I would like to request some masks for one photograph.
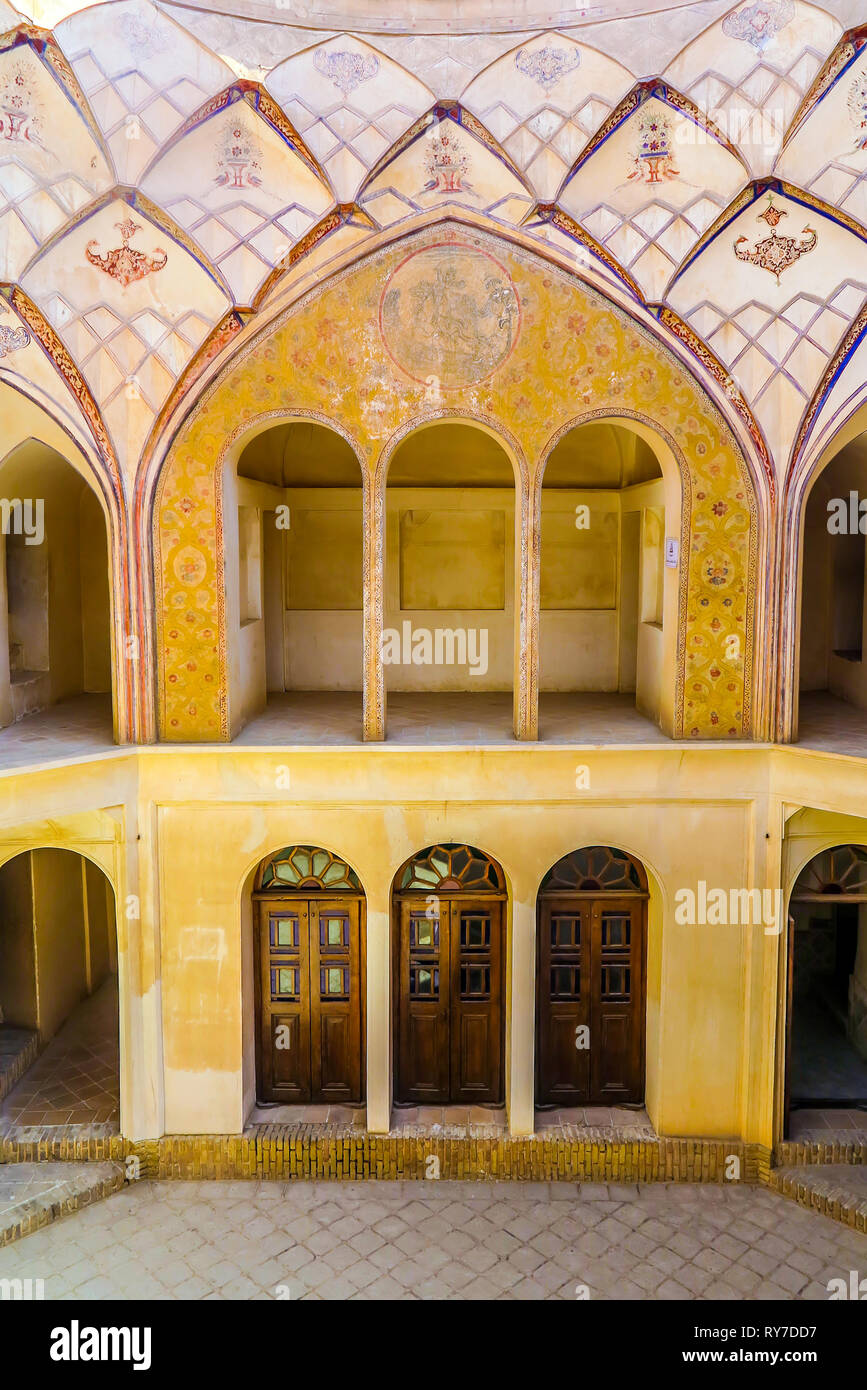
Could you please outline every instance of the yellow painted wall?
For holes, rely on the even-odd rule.
[[[525,511],[541,480],[548,452],[576,423],[619,420],[656,446],[666,485],[666,511],[680,540],[685,584],[674,570],[665,579],[665,608],[684,623],[684,641],[663,673],[659,721],[687,737],[738,738],[748,733],[752,719],[753,604],[756,592],[759,514],[754,485],[731,433],[694,377],[644,328],[594,291],[537,257],[486,234],[455,227],[446,230],[455,272],[467,278],[468,296],[486,294],[483,276],[493,274],[519,306],[511,351],[481,380],[471,363],[457,362],[440,404],[431,408],[413,364],[425,348],[395,321],[385,329],[379,311],[383,294],[407,293],[443,256],[443,229],[429,230],[375,252],[282,315],[221,374],[175,436],[159,475],[154,525],[161,735],[170,740],[224,740],[238,730],[252,702],[244,686],[233,623],[232,518],[235,501],[231,481],[238,455],[255,432],[295,416],[341,428],[353,442],[371,502],[384,491],[390,456],[420,424],[437,416],[480,421],[510,457]],[[346,394],[335,414],[333,389],[343,326],[351,318],[358,360],[357,389]],[[735,632],[743,638],[737,656],[729,656],[725,638]],[[617,363],[616,389],[611,387],[611,364]]]
[[[10,1025],[34,1030],[38,1029],[32,887],[30,854],[23,853],[0,867],[0,1008],[4,1022]]]
[[[87,994],[87,958],[81,864],[78,855],[59,849],[37,849],[32,855],[39,1026],[41,1041],[46,1042],[53,1036],[72,1010]]]

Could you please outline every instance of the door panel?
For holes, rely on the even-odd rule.
[[[541,1104],[554,1104],[566,1107],[587,1103],[590,1080],[589,1018],[590,982],[590,905],[559,898],[543,901],[539,920],[538,1097]]]
[[[260,1098],[289,1104],[307,1101],[311,1098],[309,1031],[309,993],[307,903],[261,903],[259,907],[259,999],[260,1005],[259,1056]]]
[[[359,950],[359,903],[336,899],[311,901],[309,906],[310,940],[311,1052],[313,1093],[321,1103],[357,1100],[360,1096],[361,1054],[361,1024]]]
[[[502,1098],[502,903],[481,898],[439,899],[435,915],[424,899],[399,899],[397,1100],[402,1103],[437,1104],[452,1102],[499,1103]]]
[[[287,897],[257,902],[258,1001],[257,1066],[259,1099],[289,1104],[311,1101],[319,1103],[359,1101],[362,1094],[362,1013],[361,902],[346,898],[298,900]]]
[[[450,903],[452,985],[451,1036],[451,1100],[455,1102],[498,1104],[502,1095],[501,1037],[502,903],[476,899],[458,899]]]
[[[537,1089],[538,1103],[561,1105],[636,1103],[643,1099],[644,1008],[643,979],[645,906],[643,900],[611,897],[592,899],[568,895],[540,900],[537,1029],[538,1044]]]
[[[402,900],[399,905],[399,1047],[397,1096],[399,1100],[419,1104],[445,1103],[449,1093],[449,1054],[448,1031],[450,987],[448,903],[442,903],[436,912],[422,901]]]
[[[591,1038],[591,1070],[593,1103],[608,1104],[637,1101],[643,1098],[642,1071],[642,1026],[643,903],[604,899],[593,903],[592,932],[594,961],[592,979],[592,1010],[599,1044],[594,1047]]]

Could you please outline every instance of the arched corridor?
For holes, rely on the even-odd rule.
[[[20,853],[0,866],[0,1057],[14,1082],[4,1090],[0,1071],[0,1126],[8,1136],[21,1131],[63,1132],[66,1126],[92,1126],[94,1135],[116,1133],[119,1129],[118,961],[114,893],[106,875],[91,859],[62,848],[40,848]],[[22,1055],[29,1065],[15,1067],[15,1055]]]
[[[71,721],[97,716],[111,730],[112,666],[110,578],[105,516],[96,495],[85,479],[57,451],[33,438],[18,445],[0,462],[0,542],[4,550],[0,570],[0,726],[6,726],[62,703]]]
[[[786,1084],[787,1126],[797,1111],[851,1111],[867,1109],[867,850],[860,846],[840,845],[817,854],[801,871],[794,886],[789,904],[787,1058]]]

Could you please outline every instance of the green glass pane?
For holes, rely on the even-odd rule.
[[[295,969],[281,968],[278,971],[278,990],[281,995],[292,995],[295,991]]]
[[[440,873],[435,872],[425,865],[418,864],[414,866],[414,878],[424,886],[428,885],[435,886],[444,875]]]
[[[325,851],[320,850],[314,853],[312,860],[313,874],[318,877],[323,874],[329,863],[329,854]]]
[[[432,946],[434,943],[434,920],[420,919],[417,922],[416,940],[418,946]]]
[[[293,856],[300,878],[305,879],[311,876],[311,856],[308,850],[301,849],[297,849]]]
[[[327,975],[327,992],[330,994],[341,994],[343,991],[343,970],[338,968],[329,968],[326,973]]]
[[[326,941],[328,945],[339,945],[343,944],[343,918],[328,918],[326,925]]]
[[[437,872],[440,878],[448,876],[449,872],[449,863],[447,857],[441,854],[431,854],[431,863],[433,867]]]
[[[432,990],[432,973],[430,970],[420,969],[417,975],[417,985],[418,993],[430,993]]]
[[[290,861],[280,861],[275,866],[276,877],[279,881],[287,883],[294,884],[299,881],[299,875]]]
[[[332,884],[336,882],[343,881],[345,874],[344,866],[339,861],[331,864],[327,870],[322,876],[322,881],[327,884]]]
[[[294,923],[291,919],[278,919],[277,926],[276,940],[278,946],[290,947],[295,944]]]

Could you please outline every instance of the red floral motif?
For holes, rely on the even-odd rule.
[[[721,517],[727,512],[728,508],[727,504],[721,500],[714,503],[711,510],[716,516]]]
[[[152,256],[130,247],[129,242],[141,227],[127,217],[123,222],[115,224],[120,232],[123,243],[121,247],[113,248],[103,255],[98,254],[99,243],[92,239],[85,248],[86,259],[118,282],[124,288],[164,268],[167,262],[167,253],[160,248],[156,248]]]

